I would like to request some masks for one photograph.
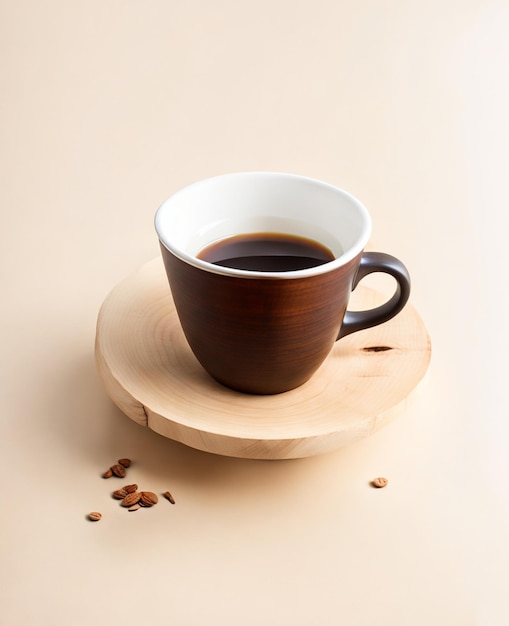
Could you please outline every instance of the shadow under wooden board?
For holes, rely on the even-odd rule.
[[[332,451],[374,432],[404,410],[407,398],[424,376],[429,366],[431,351],[430,341],[420,316],[409,303],[393,320],[379,326],[352,334],[338,341],[322,366],[309,381],[297,389],[279,395],[257,396],[233,391],[217,383],[202,369],[187,344],[176,313],[161,258],[157,258],[144,265],[117,285],[104,301],[98,316],[95,348],[98,373],[111,399],[130,418],[164,436],[196,449],[227,456],[256,459],[286,459],[311,456]],[[352,295],[350,308],[371,308],[385,299],[379,292],[360,285]]]

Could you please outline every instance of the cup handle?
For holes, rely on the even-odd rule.
[[[360,264],[352,285],[352,291],[356,288],[360,281],[369,274],[379,272],[387,273],[396,279],[397,285],[394,295],[385,303],[373,309],[362,311],[346,311],[337,340],[351,333],[381,324],[391,319],[402,310],[409,298],[411,281],[408,271],[402,262],[388,254],[376,252],[365,252],[361,258]]]

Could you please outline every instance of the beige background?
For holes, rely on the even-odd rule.
[[[0,1],[0,170],[2,281],[1,463],[3,492],[1,518],[2,624],[13,625],[155,624],[197,625],[500,626],[509,624],[509,432],[506,394],[509,348],[505,226],[509,200],[509,8],[506,0],[258,0],[154,0]],[[338,452],[299,461],[257,462],[209,455],[182,446],[134,424],[114,407],[97,378],[93,355],[96,316],[103,299],[116,283],[159,252],[152,217],[162,200],[185,184],[208,175],[248,169],[282,170],[321,178],[357,194],[372,213],[377,247],[402,257],[413,275],[412,303],[420,311],[433,341],[433,360],[426,382],[404,416],[374,436]],[[178,502],[131,514],[118,508],[108,495],[113,486],[99,476],[120,455],[135,460],[128,477],[156,493],[170,488]],[[372,490],[368,482],[378,474],[390,478],[386,490]],[[102,510],[104,519],[95,525],[84,520],[88,510]]]

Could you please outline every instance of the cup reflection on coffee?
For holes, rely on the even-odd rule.
[[[389,254],[363,251],[371,232],[371,219],[365,207],[350,194],[324,182],[292,174],[261,172],[247,172],[222,175],[194,183],[175,193],[160,206],[155,216],[155,224],[170,288],[182,328],[190,348],[204,369],[221,384],[241,392],[255,394],[276,394],[294,389],[309,380],[341,337],[388,321],[404,307],[410,294],[410,278],[403,263]],[[362,278],[374,272],[389,273],[396,281],[396,293],[384,304],[366,311],[347,311],[350,295]]]

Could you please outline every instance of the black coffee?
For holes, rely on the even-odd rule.
[[[271,272],[280,272],[300,270],[318,266],[331,261],[335,258],[330,250],[314,240],[294,235],[278,233],[263,233],[257,233],[237,235],[221,240],[206,247],[198,254],[198,258],[217,265],[238,269]]]

